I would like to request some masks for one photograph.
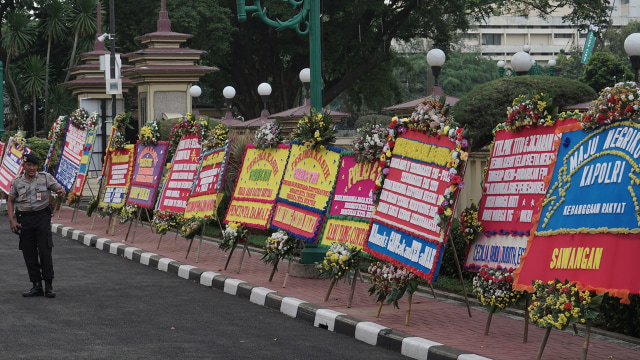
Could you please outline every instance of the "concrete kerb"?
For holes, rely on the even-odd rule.
[[[370,345],[388,349],[414,359],[427,360],[490,360],[490,359],[460,350],[425,339],[411,336],[375,323],[369,322],[295,298],[289,297],[276,291],[190,265],[124,244],[58,224],[51,224],[52,232],[71,240],[77,241],[87,246],[96,248],[163,271],[174,274],[181,278],[199,282],[202,285],[220,290],[230,295],[245,298],[251,302],[269,308],[277,309],[284,315],[310,322],[315,326],[346,335]]]

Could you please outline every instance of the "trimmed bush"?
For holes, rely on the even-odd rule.
[[[591,101],[597,98],[597,94],[591,87],[578,81],[564,78],[541,76],[520,76],[502,78],[478,86],[461,98],[452,108],[454,119],[462,125],[467,125],[474,134],[472,146],[472,150],[477,150],[491,143],[493,139],[493,130],[496,125],[507,120],[507,109],[518,96],[541,92],[549,95],[557,108],[562,109],[563,107]]]

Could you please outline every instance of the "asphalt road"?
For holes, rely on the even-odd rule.
[[[404,359],[400,354],[363,343],[347,336],[311,326],[308,322],[287,317],[275,310],[256,305],[247,300],[178,277],[55,235],[53,256],[55,273],[54,288],[58,295],[54,300],[42,297],[24,299],[20,294],[31,287],[16,235],[10,233],[6,215],[0,215],[0,359],[207,359]]]

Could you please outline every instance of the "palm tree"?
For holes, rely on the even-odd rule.
[[[47,44],[46,67],[49,70],[51,47],[52,43],[56,43],[65,37],[68,32],[68,16],[69,8],[66,3],[60,0],[48,0],[43,7],[45,16],[42,20],[42,27],[44,35],[48,42]],[[45,103],[44,105],[45,121],[47,121],[49,117],[49,96],[48,92],[49,88],[49,71],[47,71],[45,80],[44,95]]]
[[[78,41],[79,37],[96,33],[96,5],[99,0],[73,0],[71,4],[71,27],[74,33],[74,42],[67,72],[64,82],[69,80],[71,68],[73,67],[75,60]]]
[[[44,59],[39,55],[30,55],[23,61],[22,68],[21,87],[25,94],[32,96],[33,116],[33,135],[36,136],[37,126],[37,97],[42,95],[45,88],[45,82],[47,77],[48,69]]]
[[[77,97],[73,96],[70,90],[64,87],[56,85],[52,85],[49,90],[50,102],[51,105],[50,110],[51,114],[56,117],[63,115],[70,114],[77,108],[78,108]]]
[[[11,76],[10,65],[11,56],[17,56],[21,53],[29,49],[35,41],[37,33],[37,27],[35,22],[25,10],[13,10],[5,13],[5,20],[3,24],[3,33],[1,41],[2,47],[7,51],[6,70],[7,79],[12,89],[15,107],[19,123],[23,121],[22,113],[20,104],[20,100],[16,86]]]

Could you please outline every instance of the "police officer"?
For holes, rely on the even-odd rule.
[[[52,211],[49,205],[49,191],[54,191],[61,196],[65,196],[65,189],[49,173],[37,171],[39,160],[34,154],[26,154],[23,159],[24,173],[12,181],[7,203],[10,226],[12,231],[19,234],[19,248],[23,253],[30,280],[33,284],[32,290],[22,293],[24,297],[46,296],[53,299],[57,294],[53,291],[52,282],[54,275],[51,251],[53,246],[51,227],[51,221]],[[14,219],[14,206],[18,206],[15,213],[17,219]],[[42,283],[43,278],[45,282],[45,288],[43,292]]]

